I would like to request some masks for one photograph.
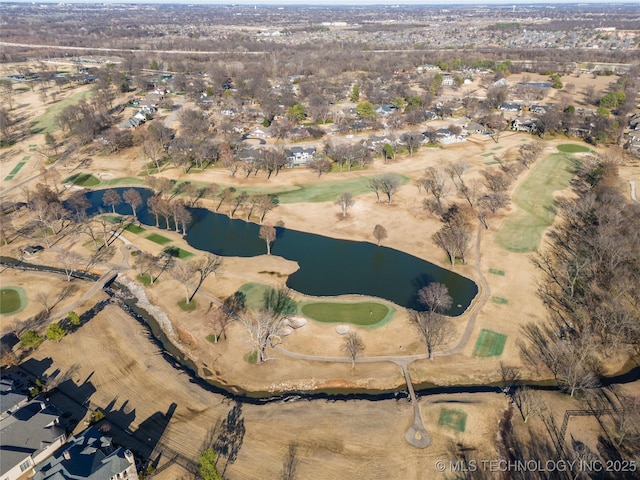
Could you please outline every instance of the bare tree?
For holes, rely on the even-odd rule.
[[[388,203],[391,204],[393,196],[399,189],[402,184],[402,178],[400,175],[392,173],[386,173],[372,178],[369,183],[369,187],[375,192],[379,200],[379,192],[384,193],[387,197]]]
[[[420,145],[424,142],[425,138],[421,132],[417,131],[413,131],[402,134],[400,137],[400,141],[406,145],[409,152],[409,156],[413,155],[414,151],[418,149]]]
[[[221,267],[223,262],[222,258],[211,253],[206,253],[200,258],[192,263],[193,268],[199,275],[199,279],[197,284],[191,297],[192,298],[202,285],[208,276],[215,274]]]
[[[388,237],[387,230],[381,225],[378,224],[374,226],[373,235],[377,242],[377,245],[380,246],[381,241],[387,238]]]
[[[184,262],[176,262],[173,266],[169,271],[171,277],[179,282],[184,286],[185,290],[185,303],[189,304],[192,298],[189,291],[190,282],[196,272],[195,268],[192,264]]]
[[[419,181],[424,188],[426,192],[432,194],[437,205],[436,212],[441,213],[444,208],[442,201],[444,197],[448,194],[449,189],[446,177],[442,171],[433,167],[429,167]]]
[[[324,173],[330,171],[331,165],[331,161],[323,157],[318,156],[314,158],[307,163],[307,166],[317,172],[319,177]]]
[[[73,252],[67,250],[63,250],[57,255],[57,259],[60,264],[65,272],[68,281],[70,282],[74,272],[77,271],[83,259],[77,254]]]
[[[354,205],[353,195],[349,192],[343,192],[335,203],[340,206],[342,213],[343,219],[348,215],[348,211],[350,207]]]
[[[43,308],[47,315],[50,313],[53,307],[53,301],[50,296],[49,292],[44,291],[40,289],[36,294],[36,300]]]
[[[255,196],[256,207],[258,210],[259,218],[259,222],[261,226],[267,213],[278,206],[278,198],[274,195],[259,194]]]
[[[441,313],[446,311],[452,306],[452,298],[449,293],[448,288],[444,284],[436,282],[432,282],[418,291],[418,298],[419,302],[427,307],[429,312],[434,313]]]
[[[518,409],[525,424],[531,416],[539,414],[545,407],[545,405],[538,393],[525,386],[521,386],[516,388],[511,398]]]
[[[267,254],[271,256],[271,244],[276,238],[276,231],[275,227],[268,225],[261,225],[259,232],[259,236],[266,242],[267,250]]]
[[[357,356],[364,351],[365,346],[360,335],[356,332],[351,331],[346,334],[344,338],[344,342],[342,347],[346,354],[351,358],[352,364],[352,369],[354,369]]]
[[[290,313],[295,310],[295,304],[289,295],[289,291],[285,288],[279,289],[270,289],[265,292],[264,301],[264,307],[257,311],[247,311],[242,315],[238,315],[238,320],[249,332],[252,343],[258,354],[258,361],[263,362],[267,360],[266,349],[269,345],[273,345],[279,341],[279,334],[284,322]]]
[[[142,203],[142,199],[140,194],[137,190],[133,189],[128,189],[123,192],[123,200],[131,206],[134,218],[137,220],[137,214],[136,210]]]
[[[102,200],[103,205],[112,207],[112,213],[115,214],[116,210],[115,211],[116,206],[122,203],[122,199],[116,190],[112,189],[108,189],[103,193]]]
[[[447,341],[452,333],[452,329],[448,318],[438,313],[430,312],[420,312],[409,310],[409,316],[410,322],[418,331],[427,348],[429,359],[433,359],[434,349],[443,344]]]

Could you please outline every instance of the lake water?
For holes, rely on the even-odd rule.
[[[453,317],[464,312],[478,292],[478,287],[472,280],[403,252],[371,243],[341,240],[279,227],[276,241],[272,245],[272,254],[297,262],[300,269],[288,277],[287,286],[301,293],[314,296],[330,296],[348,294],[359,294],[384,298],[401,306],[417,309],[423,308],[417,301],[417,291],[428,283],[437,282],[446,284],[453,299],[453,306],[447,313]],[[189,209],[194,219],[187,232],[186,241],[194,248],[224,256],[251,257],[266,254],[266,244],[259,236],[259,225],[228,217],[202,208]],[[146,199],[152,194],[148,189],[137,189],[143,197],[143,205],[138,210],[138,217],[141,223],[155,226],[155,219],[146,209]],[[91,191],[87,196],[93,207],[87,212],[94,215],[99,209],[110,210],[102,206],[102,191]],[[131,207],[124,203],[115,208],[118,213],[131,215]],[[416,235],[429,235],[429,232],[417,232]],[[125,189],[117,188],[121,195]],[[437,255],[445,255],[438,251]]]

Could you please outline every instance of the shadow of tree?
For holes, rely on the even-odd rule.
[[[242,404],[236,403],[229,412],[226,418],[219,423],[219,427],[209,432],[210,436],[213,440],[212,447],[220,460],[220,457],[225,457],[225,461],[223,469],[221,473],[223,477],[229,463],[233,464],[236,460],[243,443],[245,432],[244,419],[242,415]]]

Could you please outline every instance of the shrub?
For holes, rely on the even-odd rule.
[[[24,348],[28,348],[32,349],[36,348],[43,342],[43,338],[34,330],[29,330],[23,334],[20,340],[21,346]]]

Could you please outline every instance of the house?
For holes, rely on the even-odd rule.
[[[476,122],[469,122],[464,128],[467,132],[469,134],[483,134],[487,131],[486,127]]]
[[[382,104],[382,105],[375,107],[375,112],[380,115],[385,116],[389,115],[397,111],[397,107],[394,105],[386,104]]]
[[[22,251],[25,255],[32,256],[44,250],[43,246],[37,245],[32,245],[24,248]]]
[[[436,141],[444,145],[449,144],[460,142],[466,140],[466,134],[461,134],[456,136],[454,132],[446,128],[442,128],[435,131],[435,137]]]
[[[533,113],[542,114],[546,113],[546,107],[542,105],[539,105],[535,104],[537,105],[532,105],[529,110]]]
[[[454,86],[455,82],[455,80],[453,76],[449,74],[443,74],[442,77],[442,86]]]
[[[254,138],[265,139],[267,136],[267,132],[259,128],[255,128],[253,131],[249,132],[249,136]]]
[[[287,159],[289,168],[295,166],[303,165],[307,165],[310,160],[312,160],[316,152],[317,151],[313,147],[305,149],[301,147],[292,147],[288,152]]]
[[[424,113],[425,120],[433,120],[437,118],[438,116],[437,112],[433,110],[426,110]]]
[[[259,150],[251,148],[246,148],[239,151],[237,155],[237,158],[242,161],[251,162],[255,162],[261,156],[261,152]]]
[[[517,117],[511,124],[511,128],[516,131],[533,132],[537,132],[537,119],[533,118],[524,119],[524,118]]]
[[[492,87],[506,87],[510,85],[509,81],[504,78],[498,80],[492,84]]]
[[[417,67],[416,66],[416,70],[417,72],[436,71],[440,71],[440,69],[438,66],[431,64],[424,64]]]
[[[55,452],[66,440],[65,430],[59,426],[59,411],[44,401],[35,399],[26,403],[11,413],[0,419],[0,438],[2,439],[0,451],[0,480],[15,480],[26,475],[36,465],[40,464]]]
[[[498,108],[503,111],[512,112],[519,112],[521,109],[520,105],[519,105],[515,103],[506,102],[501,104]]]
[[[24,405],[28,400],[28,395],[18,392],[15,387],[15,381],[12,379],[5,376],[0,381],[0,419],[3,419],[10,415]]]
[[[33,480],[137,480],[138,476],[134,457],[130,450],[122,448],[114,448],[110,437],[104,436],[96,427],[90,427],[79,434],[69,439],[68,443],[53,456],[36,468]]]
[[[375,150],[378,146],[387,144],[394,145],[397,143],[397,140],[390,139],[383,135],[372,135],[367,139],[362,141],[362,145],[368,148]]]

